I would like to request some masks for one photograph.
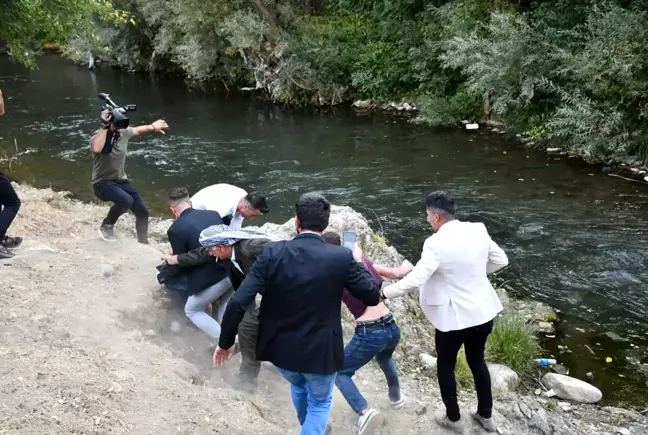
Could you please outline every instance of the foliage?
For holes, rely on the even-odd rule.
[[[371,99],[381,103],[407,98],[420,109],[417,120],[431,125],[451,126],[463,119],[479,121],[491,118],[505,122],[508,132],[530,136],[539,147],[554,144],[599,160],[635,155],[648,159],[648,48],[647,3],[637,0],[307,0],[111,0],[0,0],[0,37],[8,41],[12,52],[27,62],[26,50],[39,41],[68,42],[68,55],[85,60],[89,51],[104,60],[131,70],[154,70],[180,72],[193,84],[223,83],[227,87],[252,86],[263,91],[273,100],[284,103],[327,105],[357,99]]]
[[[94,40],[93,29],[91,17],[114,24],[128,20],[128,15],[119,10],[114,9],[109,0],[0,0],[0,40],[5,40],[11,53],[18,59],[29,66],[35,66],[34,59],[30,54],[44,42],[63,44],[73,37],[84,37],[89,40]]]
[[[533,371],[534,360],[540,352],[540,347],[538,339],[532,325],[528,324],[523,318],[514,313],[506,313],[496,318],[493,332],[489,335],[486,352],[486,356],[487,360],[504,364],[509,367],[522,376],[527,375]]]

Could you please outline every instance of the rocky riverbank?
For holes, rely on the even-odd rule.
[[[27,238],[16,258],[3,262],[3,290],[0,294],[0,374],[0,404],[3,408],[0,425],[7,433],[204,433],[216,428],[232,434],[254,433],[273,434],[297,433],[296,423],[288,400],[287,387],[268,370],[263,370],[263,387],[252,397],[230,389],[219,371],[210,369],[206,339],[170,304],[163,289],[155,283],[155,269],[161,250],[166,249],[165,236],[170,220],[153,220],[151,227],[153,246],[138,245],[132,238],[133,220],[128,216],[117,225],[119,241],[110,245],[100,241],[95,228],[105,212],[105,207],[71,200],[63,193],[16,186],[24,205],[12,230]],[[502,434],[648,434],[646,415],[633,411],[580,403],[565,397],[574,392],[559,379],[544,378],[543,384],[563,398],[536,396],[537,381],[524,380],[520,386],[508,369],[492,365],[494,384],[499,386],[496,401],[496,417]],[[433,330],[420,312],[415,296],[392,304],[405,336],[397,356],[405,392],[410,399],[404,410],[389,413],[384,383],[374,366],[357,373],[360,387],[373,404],[387,411],[379,434],[446,434],[432,424],[431,415],[441,404],[433,372],[421,362],[421,354],[433,355]],[[330,229],[356,231],[366,255],[382,265],[397,265],[403,258],[371,229],[364,217],[347,207],[334,207]],[[513,300],[500,292],[508,310],[519,311],[540,329],[557,318],[550,308],[535,302]],[[336,434],[352,433],[356,419],[341,398],[336,396],[331,420]],[[295,234],[292,220],[283,224],[265,224],[266,231],[287,239]],[[466,412],[475,405],[474,393],[466,389],[459,394]],[[571,395],[571,399],[591,401],[595,400]],[[346,322],[348,333],[352,323]]]

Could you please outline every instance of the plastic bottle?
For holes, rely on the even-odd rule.
[[[535,361],[536,365],[543,367],[547,367],[548,366],[557,364],[557,361],[554,359],[549,359],[543,358],[541,359],[536,359]]]

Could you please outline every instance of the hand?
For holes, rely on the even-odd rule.
[[[412,263],[407,260],[405,260],[401,265],[399,268],[401,277],[405,276],[406,275],[412,271],[413,267],[414,267]]]
[[[206,313],[210,316],[211,316],[213,312],[213,308],[212,304],[208,304],[205,310]]]
[[[172,265],[178,265],[178,256],[176,255],[172,255],[166,254],[168,255],[163,255],[161,258],[162,260],[167,262],[167,264]]]
[[[110,110],[106,109],[104,109],[101,113],[101,119],[106,123],[110,122],[110,121],[112,117]]]
[[[363,254],[363,253],[358,243],[356,243],[354,247],[353,255],[354,259],[358,262],[362,262]]]
[[[219,347],[217,347],[214,353],[213,359],[213,363],[214,369],[221,366],[232,357],[234,350],[235,346],[232,346],[228,349],[222,349]]]
[[[169,128],[168,124],[163,120],[157,120],[151,124],[154,128],[156,133],[165,134],[165,130]]]

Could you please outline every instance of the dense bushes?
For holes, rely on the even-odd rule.
[[[291,0],[113,0],[115,7],[130,12],[136,24],[126,22],[98,29],[99,43],[93,45],[106,57],[129,69],[180,70],[193,84],[222,83],[226,86],[253,86],[266,91],[276,101],[294,104],[334,104],[353,99],[372,99],[382,102],[404,98],[415,101],[420,110],[417,120],[434,125],[452,125],[463,119],[495,118],[506,123],[511,133],[522,133],[541,146],[553,142],[594,158],[625,157],[632,155],[646,157],[648,129],[648,33],[646,4],[637,0],[452,0],[378,0]]]

